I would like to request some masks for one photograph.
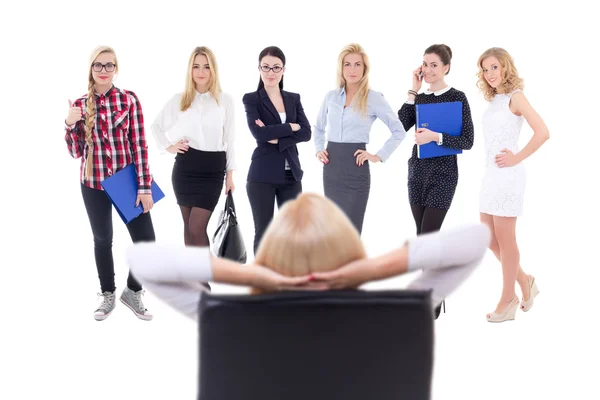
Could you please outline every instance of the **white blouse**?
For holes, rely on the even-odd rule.
[[[491,237],[489,228],[480,222],[417,236],[408,240],[408,272],[423,271],[420,275],[408,285],[408,289],[421,290],[432,290],[432,304],[436,306],[463,284],[481,262],[487,250]],[[201,294],[206,290],[199,282],[212,281],[211,254],[208,247],[180,246],[169,246],[152,242],[140,242],[131,246],[127,251],[127,261],[133,275],[156,296],[175,309],[194,320],[198,320],[198,309]]]
[[[287,116],[285,112],[279,112],[280,118],[282,122],[282,123],[286,123],[286,120]],[[285,160],[285,168],[286,170],[290,170],[291,168],[289,165],[287,158]]]
[[[176,94],[167,102],[152,124],[151,129],[162,155],[166,152],[166,148],[183,139],[188,140],[189,146],[197,150],[206,151],[226,151],[226,171],[235,170],[234,145],[235,130],[234,119],[234,103],[232,97],[226,93],[219,93],[219,105],[209,92],[203,93],[196,92],[196,96],[191,105],[185,112],[180,111],[180,106],[183,93]]]

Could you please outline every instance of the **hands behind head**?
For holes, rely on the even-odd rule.
[[[313,290],[317,291],[321,290],[336,289],[355,288],[368,281],[376,278],[374,266],[372,260],[366,258],[351,262],[335,270],[326,272],[316,272],[309,275],[297,277],[290,277],[284,276],[268,268],[254,264],[248,265],[242,268],[249,268],[253,278],[250,286],[273,291],[294,290]]]
[[[271,291],[298,290],[324,290],[328,289],[328,286],[322,283],[314,282],[314,278],[308,275],[297,277],[292,277],[284,276],[271,269],[254,264],[239,267],[247,270],[251,277],[249,285],[253,287]]]

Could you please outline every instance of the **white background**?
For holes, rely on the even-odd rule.
[[[197,387],[197,329],[194,323],[167,307],[147,291],[144,302],[155,315],[154,322],[141,322],[119,302],[111,318],[101,323],[93,320],[99,286],[93,255],[93,241],[78,182],[80,161],[70,158],[63,139],[68,103],[87,92],[88,55],[100,43],[115,47],[121,69],[115,85],[136,92],[143,106],[152,174],[168,196],[151,211],[158,242],[182,243],[182,222],[169,179],[174,156],[158,154],[149,127],[161,107],[174,93],[182,91],[189,55],[196,45],[208,45],[217,55],[223,89],[236,98],[237,161],[235,202],[248,249],[252,248],[253,224],[244,184],[254,141],[248,130],[241,100],[244,93],[256,90],[258,54],[265,46],[278,45],[286,54],[285,90],[300,93],[308,119],[313,125],[323,96],[334,87],[338,52],[348,43],[359,42],[371,59],[370,87],[383,93],[394,110],[399,110],[410,87],[411,71],[421,63],[424,49],[435,43],[449,44],[454,55],[447,83],[467,93],[476,129],[474,147],[459,157],[460,180],[444,229],[478,219],[478,195],[483,163],[481,116],[487,104],[476,87],[477,57],[489,47],[500,46],[510,51],[525,82],[525,94],[549,127],[551,139],[525,163],[528,174],[524,216],[516,224],[523,268],[536,277],[541,291],[532,310],[502,324],[486,323],[485,314],[493,310],[501,292],[501,269],[491,252],[465,285],[447,300],[447,313],[437,321],[433,399],[493,399],[600,398],[595,381],[598,369],[598,329],[592,327],[598,313],[596,292],[600,263],[595,256],[598,221],[596,192],[597,156],[593,150],[597,137],[598,49],[590,3],[571,1],[555,5],[522,2],[322,2],[257,1],[243,4],[173,0],[160,2],[23,2],[0,15],[2,140],[1,175],[2,236],[0,346],[0,399],[54,398],[59,399],[194,399]],[[363,230],[364,243],[370,255],[377,255],[401,245],[415,230],[407,195],[407,163],[414,139],[412,130],[387,163],[371,165],[372,187]],[[311,142],[298,145],[304,173],[303,190],[322,193],[321,169]],[[123,254],[131,239],[116,213],[113,218],[117,291],[124,289],[127,273]],[[375,121],[368,150],[375,153],[390,135],[383,122]],[[370,284],[366,288],[402,288],[414,275]],[[214,284],[214,292],[242,292],[246,290]],[[520,144],[523,148],[533,133],[525,123]]]

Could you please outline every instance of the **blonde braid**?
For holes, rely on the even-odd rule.
[[[95,124],[96,114],[96,110],[94,86],[94,81],[90,72],[88,88],[88,97],[86,103],[85,132],[85,139],[88,149],[88,150],[85,162],[85,179],[88,181],[92,173],[93,147],[92,134]]]

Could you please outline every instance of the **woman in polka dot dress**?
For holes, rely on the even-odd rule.
[[[452,155],[421,159],[417,158],[417,146],[431,142],[457,149],[468,150],[472,148],[474,137],[473,125],[468,101],[464,93],[449,86],[445,82],[444,77],[449,73],[452,55],[451,49],[445,44],[434,44],[425,50],[422,65],[413,72],[413,88],[409,91],[408,99],[397,113],[406,131],[416,124],[416,104],[426,104],[462,101],[463,123],[461,134],[456,136],[423,128],[416,129],[414,146],[411,157],[408,161],[408,185],[409,199],[418,235],[440,230],[444,219],[451,204],[458,181],[457,155]],[[423,93],[417,94],[421,87],[423,79],[430,87]],[[439,306],[436,310],[436,319],[440,314]]]
[[[522,311],[529,311],[538,292],[534,276],[525,274],[520,265],[520,256],[515,233],[517,216],[522,215],[523,202],[526,176],[524,166],[521,162],[538,150],[549,137],[549,132],[543,120],[531,106],[522,91],[524,82],[518,75],[517,70],[511,57],[506,50],[499,48],[490,48],[479,57],[478,64],[479,69],[477,85],[490,103],[483,116],[483,126],[486,154],[486,166],[480,194],[480,219],[490,227],[492,234],[490,248],[502,265],[503,277],[503,288],[501,297],[494,312],[487,314],[487,321],[492,322],[501,322],[513,319],[520,302]],[[533,136],[525,147],[519,151],[518,144],[521,128],[524,118],[534,131]],[[515,293],[515,280],[519,285],[523,295],[521,303]]]

